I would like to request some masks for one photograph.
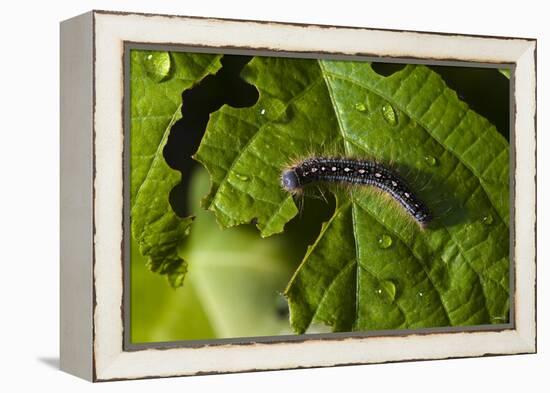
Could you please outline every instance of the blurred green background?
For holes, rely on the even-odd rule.
[[[188,204],[196,218],[185,246],[179,252],[190,264],[183,288],[173,289],[163,276],[151,272],[147,269],[145,259],[140,255],[136,242],[132,240],[130,273],[131,311],[131,342],[140,343],[279,335],[292,333],[289,326],[286,300],[281,294],[305,252],[307,245],[312,243],[320,228],[321,222],[328,219],[332,201],[308,200],[307,207],[302,208],[301,219],[290,224],[284,234],[262,239],[252,224],[221,230],[215,220],[214,215],[199,207],[200,199],[208,193],[209,181],[207,172],[202,167],[196,167],[191,176]]]

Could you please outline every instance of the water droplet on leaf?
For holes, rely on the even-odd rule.
[[[378,244],[380,248],[385,249],[389,248],[392,244],[393,243],[393,239],[389,235],[385,234],[381,235],[380,235],[378,239]]]
[[[388,280],[385,280],[381,282],[381,286],[382,286],[386,294],[390,297],[391,301],[393,301],[395,300],[396,292],[396,287],[394,283],[392,281]]]
[[[147,74],[153,81],[159,82],[166,78],[170,72],[171,64],[170,54],[168,52],[154,51],[156,52],[151,52],[145,57],[144,62],[144,67]]]
[[[266,111],[265,107],[264,109],[263,107],[260,111],[260,115],[265,115]]]
[[[433,166],[437,165],[437,160],[434,156],[428,155],[427,154],[424,158],[427,164],[431,166]]]
[[[398,121],[397,116],[397,114],[395,110],[391,104],[387,103],[382,107],[382,111],[384,118],[388,124],[392,125],[392,126],[396,125]]]
[[[356,103],[355,105],[355,109],[360,112],[364,112],[367,111],[367,108],[365,104],[363,103]]]
[[[237,173],[235,173],[235,177],[236,177],[240,180],[244,181],[248,181],[249,179],[249,177],[248,176]]]
[[[487,214],[482,218],[482,222],[486,225],[490,225],[492,224],[494,220],[492,215],[491,214]]]

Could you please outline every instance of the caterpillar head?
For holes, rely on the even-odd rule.
[[[282,186],[286,191],[293,192],[297,191],[301,186],[300,180],[298,175],[295,170],[296,169],[287,169],[282,172],[281,179],[281,184]]]

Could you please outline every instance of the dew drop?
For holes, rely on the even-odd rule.
[[[170,53],[163,51],[157,51],[148,53],[144,60],[144,67],[147,74],[153,81],[159,82],[163,80],[167,77],[170,72],[171,64]]]
[[[378,236],[378,244],[380,248],[385,249],[389,248],[392,244],[393,243],[393,239],[389,235],[385,234]]]
[[[365,104],[363,103],[356,103],[355,105],[355,109],[360,112],[366,112],[367,110],[367,108]]]
[[[265,107],[264,109],[263,107],[260,111],[260,115],[265,115],[266,111]]]
[[[391,301],[394,301],[395,300],[396,292],[396,288],[395,284],[391,281],[387,280],[385,280],[381,282],[381,285],[385,291],[386,294],[390,297]]]
[[[393,126],[395,126],[396,125],[398,121],[396,112],[392,105],[388,103],[386,103],[382,108],[382,113],[387,123]]]
[[[436,166],[437,164],[437,159],[433,156],[429,155],[426,155],[424,158],[427,164],[431,166]]]
[[[239,179],[240,180],[244,181],[248,181],[249,179],[249,177],[248,176],[237,173],[235,173],[235,177]]]
[[[486,225],[490,225],[492,224],[494,220],[492,215],[491,214],[487,214],[482,218],[482,222]]]
[[[423,297],[423,292],[419,292],[418,295],[418,296]]]

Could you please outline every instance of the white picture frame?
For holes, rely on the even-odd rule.
[[[93,11],[61,23],[61,366],[63,370],[91,381],[98,381],[327,366],[524,353],[536,352],[536,40],[520,38],[474,36],[419,32],[188,17]],[[398,332],[394,334],[313,336],[290,340],[257,340],[250,342],[221,342],[216,345],[176,345],[163,348],[131,348],[125,346],[124,285],[124,103],[125,45],[136,44],[218,49],[222,52],[256,50],[311,56],[322,54],[349,55],[394,60],[411,59],[417,62],[444,64],[468,63],[502,65],[512,70],[513,98],[513,131],[522,138],[511,138],[513,179],[511,193],[515,213],[511,233],[513,248],[511,323],[505,327],[486,329],[452,329]]]

